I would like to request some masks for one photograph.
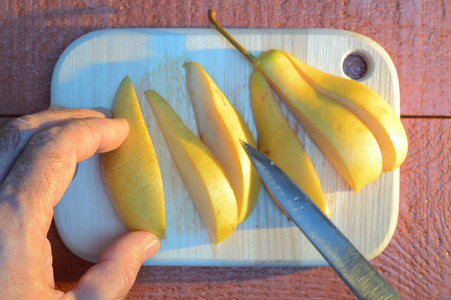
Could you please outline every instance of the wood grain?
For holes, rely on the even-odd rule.
[[[1,96],[0,115],[18,115],[36,112],[49,106],[51,74],[58,58],[66,47],[74,40],[86,33],[99,29],[117,27],[139,27],[154,28],[177,27],[210,27],[206,16],[209,8],[221,11],[218,17],[225,27],[296,28],[332,28],[353,31],[372,38],[386,49],[392,58],[398,71],[401,84],[401,115],[451,116],[451,104],[448,100],[451,93],[450,62],[451,40],[448,35],[451,31],[449,19],[450,7],[446,1],[427,0],[423,1],[392,0],[372,1],[341,1],[324,0],[315,2],[307,1],[285,1],[281,0],[247,1],[234,0],[209,2],[204,0],[198,1],[112,1],[100,0],[90,1],[74,0],[40,1],[26,0],[22,1],[6,0],[0,2],[0,39],[6,42],[0,44],[0,50],[3,58],[0,62],[0,92]]]
[[[210,8],[222,10],[218,18],[226,27],[300,28],[319,27],[351,30],[369,36],[384,47],[393,59],[399,75],[401,95],[401,114],[414,117],[402,119],[411,141],[410,153],[401,169],[401,207],[397,230],[387,249],[371,262],[405,299],[451,299],[450,260],[444,249],[450,252],[450,185],[443,174],[449,173],[449,159],[450,140],[436,137],[451,131],[449,119],[424,118],[424,116],[450,116],[450,42],[450,6],[447,1],[424,0],[340,1],[327,0],[311,1],[285,1],[281,0],[241,1],[236,0],[214,1],[154,1],[58,0],[54,1],[0,0],[0,30],[2,58],[0,62],[0,116],[14,116],[38,111],[49,105],[51,76],[58,57],[71,42],[84,34],[101,28],[124,27],[207,27],[206,11]],[[144,267],[128,299],[166,298],[233,298],[286,299],[306,298],[355,299],[338,277],[327,267],[308,269],[290,268]],[[65,247],[53,226],[49,233],[54,255],[54,268],[57,287],[68,291],[92,264],[79,259]],[[435,195],[426,204],[419,195]],[[431,173],[429,163],[435,166]]]

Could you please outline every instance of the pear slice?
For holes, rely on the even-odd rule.
[[[201,139],[210,150],[223,167],[236,196],[238,208],[238,224],[242,223],[245,219],[249,217],[256,205],[261,183],[258,173],[241,145],[240,140],[256,147],[256,143],[250,131],[245,122],[230,103],[222,92],[211,78],[199,64],[192,62],[188,62],[184,66],[186,73],[187,87],[194,110],[198,128]]]
[[[194,204],[206,226],[212,240],[216,244],[221,242],[233,232],[237,225],[238,210],[235,196],[224,171],[220,164],[209,150],[185,125],[165,100],[153,91],[146,91],[145,94],[153,110],[164,138],[180,173],[182,179],[192,199]]]
[[[116,93],[112,110],[113,118],[125,118],[129,123],[130,128],[129,135],[121,146],[117,149],[102,155],[103,178],[114,207],[118,215],[126,227],[130,230],[145,230],[153,233],[160,238],[165,238],[165,208],[163,184],[157,157],[145,123],[142,114],[136,94],[129,78],[125,76]]]
[[[261,71],[279,96],[310,137],[354,190],[356,192],[369,183],[375,180],[380,176],[382,169],[382,155],[377,141],[373,134],[360,119],[344,106],[316,90],[307,82],[284,52],[277,50],[271,50],[264,52],[258,59],[245,49],[222,28],[215,19],[215,11],[210,11],[209,18],[214,27],[226,38],[253,64],[256,69]]]
[[[390,171],[395,169],[401,165],[406,158],[408,147],[408,142],[405,130],[399,118],[391,106],[376,92],[362,84],[356,81],[329,74],[321,71],[306,64],[290,54],[286,54],[300,74],[314,89],[345,106],[360,118],[374,134],[381,150],[383,161],[383,171]]]
[[[296,183],[322,211],[329,218],[331,214],[326,204],[319,179],[312,163],[299,140],[285,118],[272,92],[268,83],[261,72],[255,71],[251,78],[250,85],[252,109],[257,128],[258,136],[258,149],[270,159]],[[278,201],[273,196],[273,199],[286,215],[288,215]]]

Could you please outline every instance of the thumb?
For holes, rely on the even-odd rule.
[[[76,299],[121,299],[125,298],[135,281],[138,272],[143,262],[157,252],[160,246],[160,242],[158,238],[149,232],[141,231],[134,231],[124,235],[111,244],[101,255],[97,264],[89,269],[82,277],[79,281],[75,289],[69,292]]]

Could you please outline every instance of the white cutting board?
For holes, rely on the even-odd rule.
[[[165,143],[150,107],[143,94],[146,89],[154,89],[167,100],[191,130],[197,134],[195,119],[185,85],[184,62],[196,61],[207,71],[245,120],[256,138],[257,137],[249,99],[249,81],[252,69],[247,60],[213,29],[112,29],[89,33],[72,43],[61,56],[55,68],[52,80],[51,104],[74,108],[111,107],[116,90],[122,79],[128,74],[136,90],[151,137],[155,146],[163,177],[166,198],[167,238],[162,241],[160,250],[157,255],[146,261],[144,265],[200,265],[204,266],[251,265],[317,266],[328,265],[296,226],[285,217],[272,201],[263,187],[260,192],[257,207],[249,219],[237,227],[236,231],[223,242],[216,246],[211,243],[207,231],[193,205]],[[399,206],[399,170],[382,174],[380,178],[355,194],[328,161],[310,140],[283,106],[284,111],[316,168],[329,206],[332,212],[332,220],[368,259],[375,257],[386,247],[395,230]],[[322,70],[343,77],[342,62],[347,55],[356,50],[366,57],[370,70],[361,82],[380,93],[392,106],[399,115],[399,89],[397,75],[393,64],[387,53],[375,42],[361,35],[337,30],[320,29],[231,29],[230,33],[246,48],[256,55],[271,48],[281,49]],[[105,247],[126,231],[112,208],[102,180],[98,154],[79,165],[79,171],[62,199],[55,209],[54,219],[61,238],[69,249],[81,258],[94,262]]]

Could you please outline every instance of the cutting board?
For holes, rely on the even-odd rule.
[[[197,62],[206,70],[242,116],[256,139],[257,135],[250,104],[249,83],[252,67],[244,57],[213,29],[110,29],[90,33],[74,41],[61,56],[52,75],[51,104],[74,108],[112,107],[113,98],[121,80],[128,75],[135,87],[149,132],[155,146],[164,182],[166,202],[167,238],[161,242],[161,248],[157,255],[146,261],[145,265],[249,266],[319,266],[328,264],[299,230],[275,205],[265,189],[261,188],[258,203],[252,215],[225,241],[215,246],[211,242],[206,229],[192,203],[166,145],[152,111],[144,96],[144,90],[153,89],[164,97],[194,133],[198,135],[193,110],[186,90],[183,63],[190,61]],[[320,179],[332,215],[331,219],[368,260],[379,254],[389,242],[396,227],[399,205],[399,170],[383,173],[379,179],[365,187],[356,195],[282,105],[282,109],[313,163]],[[357,51],[368,62],[368,72],[360,81],[382,95],[399,114],[399,89],[397,75],[393,64],[387,53],[373,40],[357,34],[338,30],[322,29],[231,29],[230,33],[246,48],[256,55],[273,48],[284,50],[313,66],[329,73],[345,77],[342,66],[344,58]],[[104,248],[127,231],[113,210],[102,180],[99,155],[93,157],[79,164],[78,172],[54,212],[55,223],[62,240],[73,253],[86,260],[95,262]]]

